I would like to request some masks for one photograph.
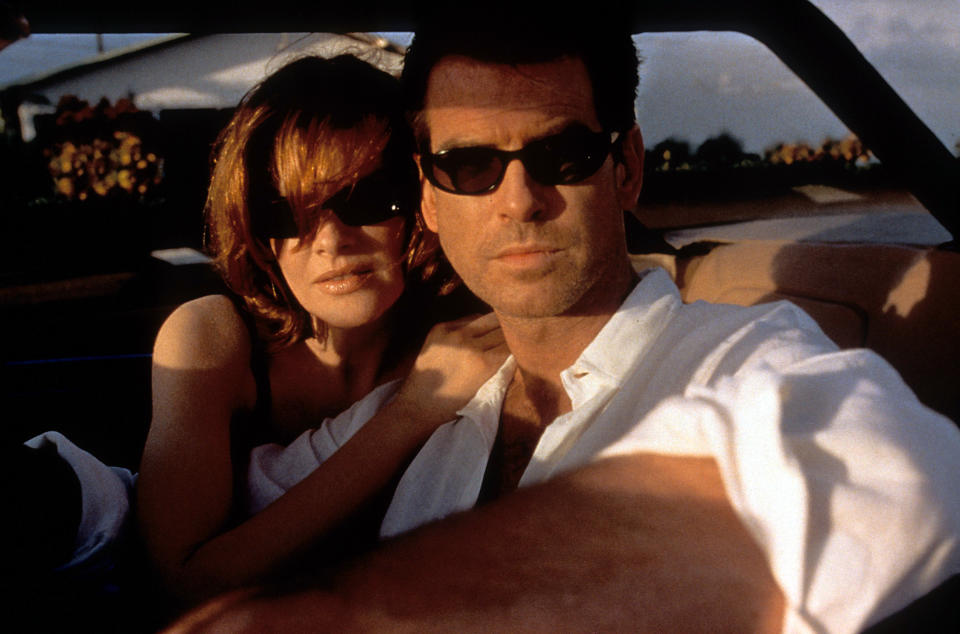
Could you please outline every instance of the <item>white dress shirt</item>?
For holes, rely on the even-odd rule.
[[[950,421],[921,405],[890,365],[869,350],[838,351],[810,317],[787,302],[748,307],[696,303],[684,304],[665,270],[649,270],[609,322],[561,378],[573,408],[546,427],[519,484],[524,487],[605,456],[641,452],[715,458],[730,502],[763,551],[788,603],[784,632],[853,632],[905,606],[960,569],[960,499],[953,490],[960,477],[960,433]],[[511,357],[452,421],[435,431],[402,477],[381,528],[381,536],[390,537],[476,504],[515,361]],[[251,462],[251,490],[260,492],[255,512],[305,476],[357,430],[397,389],[391,383],[287,448],[271,446],[255,450]]]
[[[561,378],[573,408],[546,427],[519,485],[530,485],[604,456],[637,452],[713,457],[718,464],[729,501],[764,552],[788,603],[785,632],[853,632],[905,606],[960,569],[960,495],[960,434],[952,422],[921,405],[887,362],[868,350],[838,351],[810,317],[787,301],[747,308],[703,303],[683,304],[675,286],[662,269],[648,272],[610,321]],[[403,476],[382,526],[381,534],[388,537],[475,505],[496,433],[503,400],[515,367],[511,358],[454,420],[435,432]]]

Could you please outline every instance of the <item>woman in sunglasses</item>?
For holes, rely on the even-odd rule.
[[[408,133],[402,121],[396,79],[353,57],[342,56],[332,59],[306,58],[287,65],[248,94],[218,139],[207,205],[208,247],[232,295],[205,296],[179,307],[162,326],[154,348],[153,415],[137,486],[139,523],[149,557],[168,587],[188,602],[288,571],[322,548],[324,560],[335,559],[354,542],[376,537],[377,495],[436,427],[449,420],[507,355],[493,315],[436,326],[424,342],[438,297],[452,285],[439,260],[435,236],[424,231],[418,216],[419,188]],[[300,437],[321,467],[262,510],[251,500],[247,478],[250,449],[262,444],[287,445]],[[375,390],[360,411],[308,431]]]

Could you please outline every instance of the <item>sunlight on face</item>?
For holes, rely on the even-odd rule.
[[[277,244],[278,263],[286,281],[299,303],[312,315],[332,328],[348,329],[367,325],[381,318],[400,296],[405,288],[402,263],[404,247],[404,219],[399,217],[378,224],[353,227],[343,224],[334,214],[330,214],[310,240],[286,239]]]
[[[579,305],[620,273],[617,267],[627,263],[622,215],[615,184],[613,160],[609,156],[599,170],[590,177],[570,185],[543,185],[531,178],[520,161],[509,162],[499,187],[485,195],[467,196],[449,193],[427,185],[422,206],[426,222],[438,233],[445,254],[468,287],[499,314],[526,317],[550,316],[585,307]],[[577,125],[596,132],[600,131],[587,72],[581,60],[569,58],[549,63],[512,67],[478,63],[462,58],[447,58],[435,66],[428,84],[425,113],[433,150],[475,146],[514,150]]]

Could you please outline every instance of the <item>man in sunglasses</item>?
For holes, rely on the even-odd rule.
[[[332,592],[314,591],[243,606],[244,619],[369,627],[416,626],[458,630],[468,625],[490,629],[677,631],[856,631],[892,613],[958,570],[960,506],[950,497],[960,474],[960,435],[951,422],[923,407],[886,363],[867,351],[838,352],[807,315],[787,303],[748,308],[684,303],[664,270],[634,271],[627,254],[622,213],[635,205],[641,187],[643,147],[633,110],[637,63],[629,35],[589,35],[588,29],[543,35],[532,29],[510,33],[419,32],[405,60],[404,79],[420,149],[418,159],[423,178],[422,214],[462,279],[497,315],[513,356],[453,421],[436,432],[405,471],[383,523],[384,536],[405,535],[337,577]]]

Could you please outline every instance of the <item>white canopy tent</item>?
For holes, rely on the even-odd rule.
[[[202,35],[171,35],[139,45],[102,54],[84,62],[4,87],[4,92],[16,94],[17,116],[24,141],[33,137],[33,116],[43,112],[51,112],[62,95],[72,95],[93,104],[105,97],[113,103],[120,98],[129,98],[141,110],[157,112],[168,109],[216,108],[232,108],[250,87],[292,59],[309,54],[327,57],[346,52],[357,55],[392,73],[399,73],[403,50],[385,38],[364,34],[298,33],[234,33]],[[12,113],[5,113],[8,123]]]

